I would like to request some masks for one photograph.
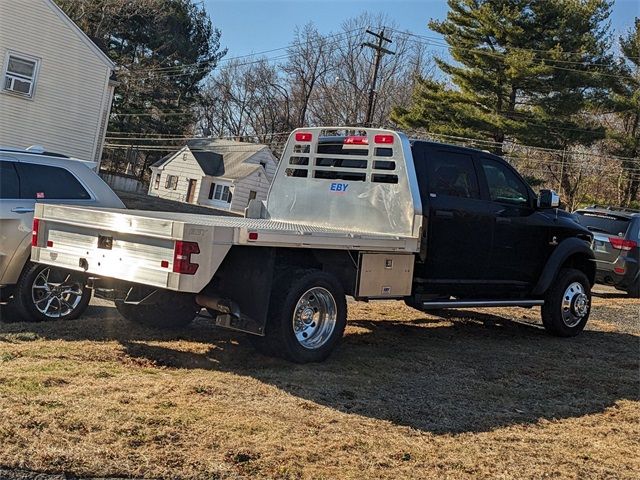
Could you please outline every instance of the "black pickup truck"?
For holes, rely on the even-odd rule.
[[[542,318],[545,328],[554,335],[573,336],[583,329],[588,319],[591,295],[590,290],[595,278],[595,261],[590,246],[593,234],[577,223],[573,215],[558,208],[559,199],[553,191],[542,191],[538,197],[515,169],[500,157],[480,150],[424,141],[413,141],[411,147],[423,208],[425,228],[420,252],[416,260],[413,295],[406,301],[413,307],[423,309],[468,306],[525,306],[542,305]]]
[[[537,195],[508,163],[493,154],[468,148],[408,139],[402,132],[380,129],[318,127],[294,130],[286,145],[266,202],[250,201],[244,218],[37,205],[32,242],[33,261],[86,273],[89,285],[101,295],[111,295],[122,315],[133,321],[171,328],[188,324],[196,315],[207,316],[217,325],[250,333],[259,350],[299,362],[318,361],[326,358],[343,335],[347,314],[346,294],[358,300],[399,299],[420,310],[463,307],[541,306],[543,325],[550,334],[567,337],[578,334],[588,321],[595,270],[591,233],[558,207],[558,195],[548,190]]]

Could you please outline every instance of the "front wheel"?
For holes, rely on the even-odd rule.
[[[40,321],[45,321],[65,319],[69,320],[78,318],[86,309],[91,297],[91,290],[85,286],[85,280],[83,274],[58,269],[45,265],[28,262],[24,268],[18,281],[14,294],[15,308],[19,316],[25,320]]]
[[[318,270],[292,270],[274,280],[267,323],[264,337],[251,337],[252,341],[259,351],[268,355],[279,356],[296,363],[320,362],[326,359],[342,338],[346,325],[347,309],[344,291],[340,283],[334,276]]]
[[[156,292],[153,299],[153,303],[145,304],[131,304],[125,303],[121,300],[116,300],[115,305],[119,313],[129,321],[153,328],[170,329],[177,329],[185,327],[193,321],[200,308],[195,302],[194,295],[190,294],[162,290]]]
[[[563,337],[570,337],[578,335],[584,328],[589,318],[591,303],[591,287],[587,277],[581,270],[566,268],[560,271],[556,280],[546,293],[545,300],[541,313],[544,327],[552,335]]]

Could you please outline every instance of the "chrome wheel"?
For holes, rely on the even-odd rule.
[[[564,293],[562,301],[562,317],[563,321],[567,327],[574,327],[579,324],[582,319],[588,314],[590,305],[589,304],[589,298],[584,289],[583,285],[578,282],[572,282],[567,288]]]
[[[83,294],[83,284],[72,278],[71,274],[65,272],[57,271],[47,267],[38,274],[33,282],[31,289],[33,303],[36,309],[43,315],[49,318],[62,318],[71,314],[78,306],[82,300]]]
[[[297,302],[292,319],[294,332],[297,340],[303,348],[312,349],[316,349],[322,347],[330,338],[335,328],[337,319],[337,309],[336,302],[333,296],[327,289],[320,287],[313,287],[304,293]]]

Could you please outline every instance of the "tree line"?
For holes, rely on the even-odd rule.
[[[373,124],[401,128],[414,135],[477,146],[504,155],[526,171],[529,182],[559,188],[569,208],[586,201],[603,201],[638,207],[640,184],[640,43],[638,18],[630,30],[614,37],[609,24],[612,2],[604,0],[450,0],[446,19],[428,22],[429,29],[441,36],[403,31],[385,16],[366,14],[344,21],[333,33],[322,35],[312,23],[296,28],[289,46],[256,55],[231,58],[221,46],[221,34],[200,4],[190,0],[57,0],[60,6],[118,64],[118,81],[105,152],[105,165],[120,171],[126,166],[143,179],[148,173],[148,165],[192,136],[229,137],[271,144],[277,151],[290,129],[310,125],[364,125],[374,52],[362,46],[368,39],[367,28],[385,28],[395,55],[383,55],[375,96]]]

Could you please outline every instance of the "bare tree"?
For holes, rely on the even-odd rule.
[[[319,34],[312,22],[301,28],[296,28],[293,42],[288,50],[288,59],[281,67],[288,81],[293,110],[294,126],[302,126],[307,124],[307,114],[311,100],[319,81],[327,75],[332,69],[331,41]]]

